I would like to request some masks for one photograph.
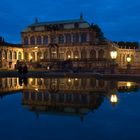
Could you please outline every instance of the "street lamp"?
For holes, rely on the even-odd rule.
[[[129,74],[131,70],[131,60],[132,60],[130,56],[129,55],[126,59],[127,63],[127,74]]]
[[[112,50],[110,53],[111,58],[112,60],[116,60],[117,56],[117,51],[116,50]]]
[[[112,59],[111,72],[113,75],[115,73],[115,69],[116,63],[115,61],[117,57],[117,52],[114,48],[110,53],[111,59]]]

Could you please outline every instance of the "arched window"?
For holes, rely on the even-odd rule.
[[[77,33],[73,34],[73,43],[79,43],[79,35],[80,34]]]
[[[81,59],[86,59],[87,58],[87,54],[85,49],[84,48],[81,52]]]
[[[64,44],[64,36],[63,35],[59,35],[59,44]]]
[[[42,41],[41,36],[38,36],[37,39],[37,45],[41,45],[42,43]]]
[[[57,36],[53,35],[51,37],[51,42],[52,44],[56,43],[56,37]]]
[[[131,61],[134,62],[134,55],[131,55]]]
[[[87,79],[86,78],[82,78],[81,81],[81,87],[84,88],[86,87],[87,83]]]
[[[48,52],[46,50],[44,54],[44,59],[47,59],[48,57]]]
[[[95,78],[91,78],[90,81],[90,86],[92,87],[96,87],[96,79]]]
[[[103,80],[99,80],[98,83],[99,87],[104,87],[105,86],[105,82]]]
[[[22,58],[22,53],[20,51],[18,54],[18,60],[21,60]]]
[[[81,36],[81,43],[83,43],[87,42],[87,33],[82,33]]]
[[[17,59],[17,53],[15,51],[13,57],[14,55],[14,59]]]
[[[100,49],[98,53],[99,59],[103,59],[104,57],[104,53],[105,55],[104,50],[101,49],[101,51]]]
[[[27,60],[29,59],[29,56],[27,52],[24,52],[24,59]]]
[[[13,52],[9,51],[9,59],[12,60],[12,53]]]
[[[76,89],[79,85],[79,79],[75,78],[74,81],[74,85]]]
[[[55,47],[51,47],[50,50],[51,54],[50,52],[51,56],[52,59],[57,59],[57,48]]]
[[[5,49],[3,52],[3,59],[7,59],[7,51]]]
[[[24,37],[24,45],[28,45],[29,44],[28,37]]]
[[[32,52],[31,55],[32,60],[31,58],[31,60],[35,61],[35,52]]]
[[[39,51],[37,54],[37,60],[43,59],[42,58],[42,52]]]
[[[74,51],[74,58],[77,59],[79,58],[79,52],[78,51]]]
[[[46,45],[48,44],[48,36],[43,36],[43,44]]]
[[[67,34],[65,35],[66,39],[66,43],[71,43],[71,34]]]
[[[66,56],[67,59],[71,59],[72,55],[71,57],[71,51],[67,51]]]
[[[91,60],[92,59],[96,59],[96,51],[95,50],[91,50],[90,55]]]
[[[30,39],[30,43],[31,45],[35,45],[35,37],[33,35]]]

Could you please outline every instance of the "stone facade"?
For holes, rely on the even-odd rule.
[[[1,45],[0,48],[0,69],[15,69],[15,65],[17,62],[17,60],[23,60],[24,58],[23,54],[23,50],[21,46],[19,45],[13,45],[7,44],[9,45]]]
[[[51,60],[59,61],[63,61],[67,60],[78,61],[78,65],[79,64],[83,65],[83,62],[90,62],[89,64],[91,69],[92,69],[101,65],[103,67],[107,66],[108,61],[106,60],[110,59],[109,53],[108,53],[110,49],[110,45],[107,41],[103,44],[97,44],[96,32],[92,30],[91,31],[90,24],[82,18],[76,20],[72,20],[53,22],[46,22],[41,23],[36,21],[35,23],[29,26],[24,30],[22,32],[22,41],[24,52],[24,57],[27,62],[38,62],[47,63],[53,61]],[[92,59],[92,64],[91,62]]]
[[[83,16],[80,16],[80,18],[75,20],[70,20],[51,22],[38,22],[38,19],[34,23],[30,25],[21,32],[22,41],[22,45],[0,45],[0,68],[5,69],[14,69],[17,62],[17,60],[25,60],[28,65],[32,68],[36,64],[40,64],[34,68],[39,68],[46,67],[51,64],[53,65],[55,61],[56,62],[70,60],[72,61],[74,66],[78,67],[82,67],[88,70],[110,69],[110,61],[111,63],[110,53],[113,43],[106,40],[99,43],[95,30],[93,30],[88,22],[83,19]],[[140,53],[139,49],[131,48],[131,49],[118,46],[115,44],[118,53],[117,58],[118,68],[122,69],[126,69],[127,63],[126,59],[129,55],[132,60],[131,64],[133,69],[139,69],[140,63]]]

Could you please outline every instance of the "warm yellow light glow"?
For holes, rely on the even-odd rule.
[[[35,49],[39,48],[37,47],[36,45]]]
[[[131,57],[127,57],[127,62],[130,63],[131,61]]]
[[[35,91],[38,91],[38,88],[35,88]]]
[[[116,94],[112,94],[110,98],[110,102],[113,103],[117,103],[118,102],[118,98]]]
[[[31,78],[29,79],[30,83],[33,81],[33,78]]]
[[[76,60],[78,57],[79,56],[75,56]]]
[[[70,54],[69,56],[68,54],[68,58],[71,58]]]
[[[30,60],[31,59],[34,57],[30,56]]]
[[[127,82],[127,87],[131,87],[132,83],[131,85],[131,82]]]
[[[3,61],[5,58],[6,57],[3,57]]]
[[[47,66],[47,70],[50,70],[50,68],[51,67]]]
[[[68,80],[69,84],[71,81],[70,77]]]
[[[75,78],[75,82],[76,81],[79,79]]]
[[[110,52],[110,55],[112,59],[116,59],[117,57],[117,51],[114,50]]]

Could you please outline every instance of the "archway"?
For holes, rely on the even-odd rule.
[[[84,48],[81,52],[81,59],[86,59],[87,58],[87,54],[85,49]]]
[[[92,59],[96,59],[96,51],[95,50],[91,50],[90,55],[91,60]]]
[[[104,50],[101,49],[101,51],[100,49],[98,53],[99,59],[103,59],[105,54]]]

